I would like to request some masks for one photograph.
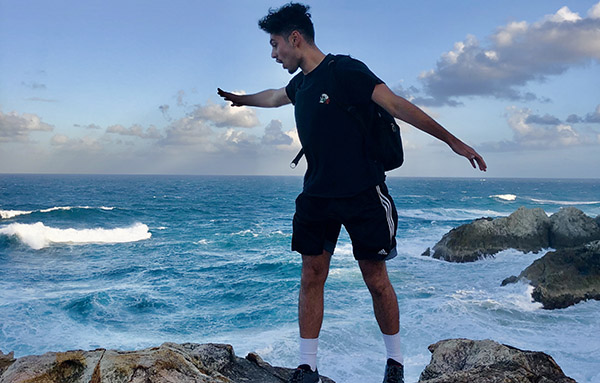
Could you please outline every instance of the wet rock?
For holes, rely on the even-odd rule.
[[[561,369],[550,356],[541,352],[525,351],[489,340],[450,339],[438,342],[428,347],[432,354],[432,360],[422,373],[419,380],[420,383],[503,383],[507,382],[516,383],[575,383],[575,380],[565,376]]]
[[[105,383],[129,382],[134,383],[188,383],[221,382],[225,383],[252,382],[277,383],[286,382],[294,370],[285,368],[274,367],[263,361],[257,354],[251,353],[245,358],[236,357],[232,346],[223,344],[165,343],[161,346],[135,351],[99,350],[87,351],[51,352],[43,355],[22,357],[10,363],[0,376],[0,383],[36,382]],[[3,366],[4,355],[0,353],[0,366]],[[327,378],[321,378],[325,382],[334,382]]]
[[[579,209],[573,207],[561,208],[561,209],[550,217],[549,245],[553,248],[562,248],[578,246],[585,243],[600,239],[600,226],[594,219],[586,215]]]
[[[493,255],[503,250],[514,249],[525,252],[537,252],[545,248],[563,248],[579,246],[591,241],[600,239],[600,229],[598,218],[594,219],[585,215],[582,211],[573,207],[563,208],[549,218],[541,208],[528,209],[521,207],[507,217],[497,218],[482,218],[456,228],[444,235],[431,251],[425,251],[422,255],[433,253],[432,257],[452,262],[470,262]]]
[[[600,240],[574,248],[567,248],[549,252],[526,268],[518,277],[511,277],[504,280],[503,285],[520,281],[528,281],[534,288],[532,295],[533,299],[543,304],[544,309],[551,309],[564,308],[585,300],[591,299],[600,300]]]
[[[433,247],[433,257],[452,262],[469,262],[493,255],[503,250],[511,248],[526,252],[536,252],[549,246],[549,239],[548,234],[550,226],[550,219],[541,208],[529,209],[522,207],[509,216],[495,219],[489,218],[478,219],[469,224],[462,225],[450,231]]]

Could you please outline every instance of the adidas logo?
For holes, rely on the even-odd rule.
[[[388,255],[388,253],[385,249],[381,249],[378,253],[378,255]]]

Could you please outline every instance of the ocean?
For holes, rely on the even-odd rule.
[[[272,365],[295,367],[297,363],[297,297],[301,264],[299,255],[290,251],[294,201],[302,186],[302,177],[45,175],[0,175],[0,350],[22,356],[53,351],[104,348],[128,350],[157,346],[164,342],[231,343],[238,357],[255,350]],[[524,349],[549,353],[569,376],[581,383],[600,383],[600,301],[587,301],[562,310],[544,310],[530,298],[531,287],[523,283],[500,287],[502,279],[517,274],[542,255],[506,250],[491,258],[468,264],[453,264],[420,255],[451,229],[478,218],[507,216],[521,206],[543,208],[549,215],[566,206],[575,206],[594,218],[600,214],[600,180],[388,178],[388,185],[399,212],[398,257],[388,263],[389,274],[398,294],[407,382],[415,382],[431,358],[427,346],[447,338],[490,339]],[[340,383],[378,382],[382,380],[386,351],[373,315],[370,297],[352,255],[348,235],[342,232],[326,286],[324,323],[320,339],[319,371]]]

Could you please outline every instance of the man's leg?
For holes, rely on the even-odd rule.
[[[373,305],[376,319],[383,334],[391,335],[399,333],[399,309],[396,295],[393,287],[389,279],[385,261],[359,260],[359,265],[365,282],[371,294],[373,301]]]
[[[331,257],[331,253],[324,251],[320,256],[309,256],[303,255],[303,260],[299,300],[298,313],[300,333],[300,364],[309,364],[314,372],[316,368],[316,358],[318,343],[318,338],[323,320],[324,306],[324,285],[328,275],[329,268]]]
[[[324,305],[323,301],[324,285],[328,275],[331,256],[330,252],[324,251],[320,256],[302,256],[303,263],[302,268],[300,293],[299,296],[299,318],[300,336],[307,339],[318,338],[323,318]]]
[[[359,265],[365,282],[370,292],[372,297],[375,316],[383,336],[386,348],[387,358],[392,360],[403,365],[403,358],[401,349],[399,329],[399,309],[396,295],[393,287],[389,279],[385,261],[359,260]]]

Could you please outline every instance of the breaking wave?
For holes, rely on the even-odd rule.
[[[98,209],[108,211],[114,210],[114,207],[108,207],[102,206],[98,207],[84,206],[60,206],[44,209],[27,211],[15,210],[0,210],[0,219],[8,219],[16,217],[22,215],[28,215],[34,213],[48,213],[56,211],[68,211],[76,209],[86,209],[84,210]]]
[[[512,194],[501,194],[497,195],[491,195],[490,198],[501,199],[499,200],[508,201],[515,201],[517,197],[516,195]]]
[[[147,225],[141,223],[137,223],[129,227],[109,229],[100,228],[90,229],[62,229],[45,226],[41,221],[34,224],[23,224],[15,223],[0,228],[0,234],[11,236],[16,236],[20,241],[34,249],[38,250],[48,246],[54,243],[82,244],[97,243],[95,244],[110,243],[121,243],[134,242],[149,239],[151,234]]]

